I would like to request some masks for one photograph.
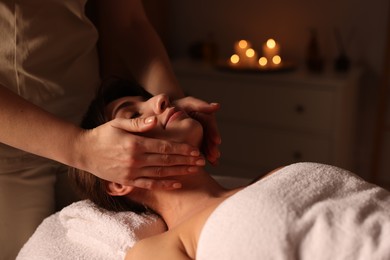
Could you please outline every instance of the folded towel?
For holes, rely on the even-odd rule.
[[[366,182],[357,176],[347,171],[331,166],[312,163],[299,163],[288,166],[240,191],[222,203],[211,215],[202,230],[198,244],[197,259],[201,260],[210,259],[243,259],[247,260],[256,259],[377,259],[390,259],[390,193],[382,188]]]
[[[19,253],[17,259],[27,259],[31,260],[46,259],[123,259],[127,250],[133,246],[135,242],[146,237],[164,232],[166,228],[164,223],[161,219],[154,215],[148,214],[136,214],[132,212],[111,212],[101,209],[88,200],[83,200],[72,204],[65,208],[61,211],[45,219]]]

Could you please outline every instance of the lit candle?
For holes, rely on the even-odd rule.
[[[276,66],[280,65],[282,61],[281,57],[279,55],[275,55],[274,57],[273,55],[272,62],[275,66]]]
[[[247,67],[251,68],[256,67],[257,63],[257,54],[255,50],[251,48],[248,48],[245,53],[244,65]]]
[[[280,47],[278,43],[276,43],[274,39],[268,39],[266,43],[264,44],[263,45],[263,54],[265,58],[269,61],[269,66],[276,66],[280,65],[281,61],[281,59],[279,55],[280,49]],[[276,64],[274,61],[274,57],[277,56],[279,57],[277,58],[275,58]]]
[[[262,66],[262,68],[266,66],[268,62],[267,59],[268,58],[262,57],[261,57],[258,62],[260,66],[261,68]]]
[[[233,54],[230,58],[230,65],[233,66],[238,66],[239,62],[240,62],[240,58],[239,55],[235,54]]]

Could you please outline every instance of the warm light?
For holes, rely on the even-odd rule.
[[[259,65],[262,66],[266,66],[267,64],[267,59],[265,57],[261,57],[258,62],[259,62]]]
[[[230,59],[231,63],[236,64],[240,61],[240,59],[238,55],[237,54],[233,54]]]
[[[246,50],[246,56],[249,58],[251,58],[255,56],[255,52],[254,49],[250,48]]]
[[[281,62],[281,57],[279,55],[275,55],[272,59],[272,62],[276,65],[280,64]]]
[[[249,43],[245,40],[240,40],[238,44],[240,48],[245,49],[245,48],[249,47],[248,44]]]
[[[273,39],[268,39],[266,43],[267,47],[271,49],[275,48],[276,44],[275,40]]]

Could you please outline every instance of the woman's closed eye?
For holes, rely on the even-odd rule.
[[[138,112],[133,112],[131,116],[130,115],[130,119],[134,119],[139,117],[142,115]]]

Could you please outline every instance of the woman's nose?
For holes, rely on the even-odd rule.
[[[156,114],[160,114],[164,112],[170,105],[169,98],[168,96],[164,94],[161,94],[154,97],[156,99],[155,102],[154,109]]]

